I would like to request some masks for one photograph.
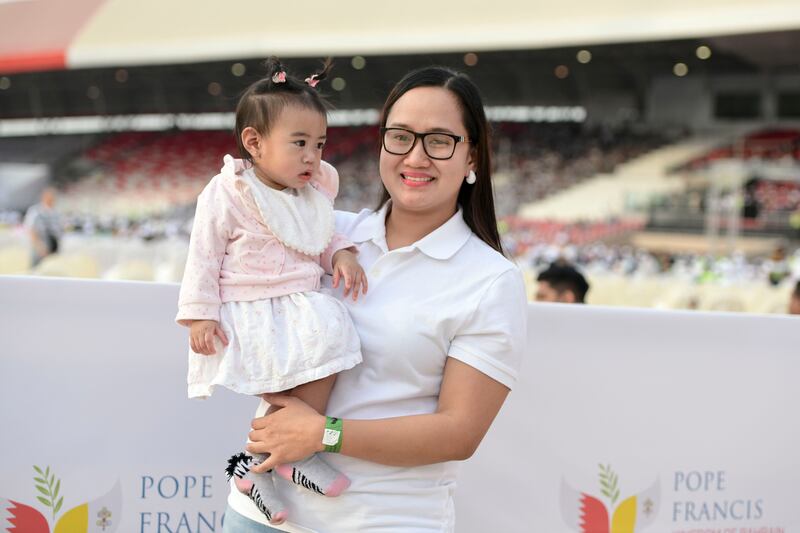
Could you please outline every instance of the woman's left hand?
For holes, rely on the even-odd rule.
[[[250,443],[246,446],[247,451],[254,453],[266,453],[270,454],[267,460],[252,468],[253,472],[262,473],[282,464],[298,461],[324,449],[322,442],[326,420],[325,416],[319,414],[310,406],[298,398],[279,394],[265,394],[261,396],[270,404],[280,409],[266,416],[254,419],[251,424],[252,430],[249,434]]]

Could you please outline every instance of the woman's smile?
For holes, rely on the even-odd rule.
[[[426,173],[411,171],[407,171],[402,173],[401,174],[401,178],[404,184],[410,187],[423,187],[432,183],[435,179],[434,177]]]

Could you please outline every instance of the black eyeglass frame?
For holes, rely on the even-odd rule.
[[[406,155],[411,152],[414,148],[418,139],[421,139],[423,150],[428,157],[435,160],[448,160],[452,158],[459,142],[473,142],[467,137],[444,132],[431,132],[419,133],[404,128],[390,127],[380,127],[381,140],[381,144],[384,150],[393,155]],[[428,153],[425,141],[425,138],[430,135],[443,135],[451,138],[455,141],[453,145],[453,149],[451,153],[448,157],[435,157]],[[393,130],[406,132],[414,136],[414,140],[407,151],[400,153],[389,150],[386,146],[385,136],[387,132]]]

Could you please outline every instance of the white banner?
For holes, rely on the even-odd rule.
[[[800,473],[800,432],[795,413],[800,391],[794,384],[800,372],[800,322],[797,318],[627,310],[574,306],[530,305],[530,347],[521,380],[476,455],[463,466],[457,499],[457,532],[571,532],[770,533],[800,531],[800,515],[793,500]],[[256,401],[221,390],[206,402],[185,399],[186,330],[173,324],[178,286],[147,283],[0,277],[0,530],[33,533],[131,532],[196,533],[220,531],[228,488],[223,471],[225,457],[241,448]]]
[[[646,531],[656,533],[783,533],[800,531],[800,511],[795,500],[800,476],[800,427],[796,411],[800,401],[800,319],[792,317],[552,305],[529,306],[529,349],[521,379],[475,456],[466,464],[461,476],[457,502],[458,531],[628,533]]]
[[[88,281],[21,277],[0,279],[2,358],[0,362],[0,432],[0,531],[7,531],[3,520],[22,515],[24,533],[142,532],[176,533],[220,532],[228,488],[223,470],[227,456],[241,449],[258,401],[221,390],[208,401],[189,401],[186,392],[186,329],[174,324],[178,286],[146,283]]]

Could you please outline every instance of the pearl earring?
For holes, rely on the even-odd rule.
[[[477,179],[477,177],[474,171],[470,170],[468,175],[465,180],[466,182],[467,183],[471,185],[475,183]]]

